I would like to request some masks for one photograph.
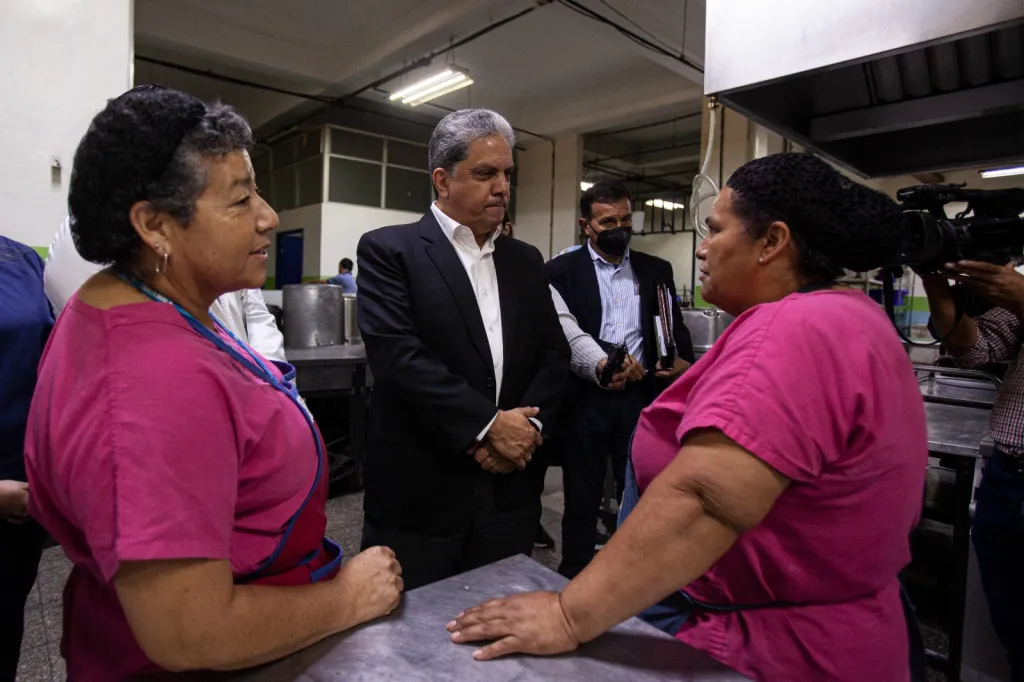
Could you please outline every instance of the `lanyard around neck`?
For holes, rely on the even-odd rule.
[[[141,280],[123,273],[116,273],[119,278],[154,301],[172,305],[191,327],[195,331],[238,362],[251,373],[284,394],[299,408],[309,425],[313,428],[313,419],[307,408],[298,397],[298,392],[293,383],[287,380],[282,381],[268,368],[263,359],[244,342],[239,339],[224,323],[211,313],[215,326],[227,335],[245,354],[240,353],[236,348],[229,345],[212,330],[202,323],[180,305],[157,291]],[[318,450],[320,445],[317,437]]]

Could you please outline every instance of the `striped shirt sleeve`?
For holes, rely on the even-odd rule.
[[[571,356],[570,367],[572,372],[581,378],[590,381],[597,381],[596,369],[598,362],[607,357],[606,353],[593,338],[582,330],[563,299],[555,288],[549,285],[554,305],[562,328],[571,350]]]

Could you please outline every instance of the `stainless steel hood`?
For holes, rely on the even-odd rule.
[[[766,127],[866,177],[1024,162],[1024,0],[718,0],[707,5],[705,92]]]

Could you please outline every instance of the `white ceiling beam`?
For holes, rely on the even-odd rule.
[[[228,22],[215,13],[190,5],[187,11],[163,0],[135,0],[135,27],[137,44],[144,45],[148,42],[177,51],[191,51],[200,53],[218,61],[230,63],[259,72],[330,83],[335,68],[324,57],[323,51],[316,46],[268,34]]]
[[[348,40],[332,53],[330,61],[334,66],[332,81],[341,84],[355,79],[370,80],[396,68],[396,63],[406,59],[411,61],[439,48],[443,48],[452,38],[459,39],[466,33],[485,27],[489,22],[502,19],[535,4],[534,0],[447,0],[447,2],[421,2],[412,13],[396,18],[385,40],[381,41],[379,35],[366,35],[363,40]],[[454,33],[455,26],[473,27]]]
[[[703,54],[704,1],[694,0],[692,12],[686,13],[689,3],[685,5],[682,0],[667,0],[663,2],[648,1],[637,3],[622,3],[621,9],[639,23],[651,27],[652,32],[663,35],[657,42],[667,49],[673,37],[679,36],[678,51],[682,52],[682,44],[686,45],[689,59],[694,51]],[[633,52],[703,88],[703,73],[679,60],[667,56],[643,46],[620,34],[615,28],[586,19],[603,45],[616,40],[613,44],[621,44]],[[621,25],[625,28],[644,37],[638,29],[594,3],[591,9]],[[678,30],[659,30],[658,21],[678,22]]]
[[[699,154],[679,154],[677,153],[663,156],[657,155],[650,155],[653,157],[658,157],[650,160],[646,157],[642,157],[640,161],[636,164],[639,167],[648,169],[659,168],[676,165],[689,164],[699,162],[701,158]]]
[[[575,132],[589,132],[630,123],[642,118],[652,118],[660,115],[694,109],[701,102],[701,91],[697,85],[687,86],[681,83],[676,87],[665,87],[665,81],[648,82],[632,87],[627,83],[614,89],[614,96],[610,98],[608,90],[596,89],[580,94],[561,93],[552,99],[534,100],[523,107],[516,119],[516,124],[523,128],[551,136]]]

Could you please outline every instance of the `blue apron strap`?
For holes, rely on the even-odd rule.
[[[213,317],[214,323],[249,357],[245,356],[176,303],[161,294],[139,279],[118,273],[118,277],[154,301],[171,304],[194,331],[234,359],[254,375],[285,395],[298,408],[311,432],[317,450],[317,469],[313,482],[303,501],[289,520],[279,542],[269,557],[251,572],[237,579],[238,582],[249,582],[263,574],[273,563],[282,552],[298,519],[312,498],[320,483],[323,472],[325,457],[323,445],[311,413],[299,398],[298,390],[292,382],[296,373],[294,367],[287,363],[274,363],[282,372],[283,380],[279,380],[266,366],[264,360],[225,326],[219,319]],[[338,551],[338,556],[332,559],[332,564],[341,561],[341,548],[329,541]]]

